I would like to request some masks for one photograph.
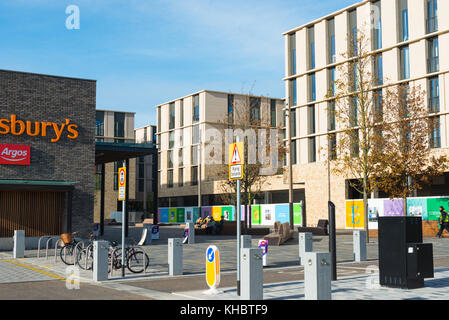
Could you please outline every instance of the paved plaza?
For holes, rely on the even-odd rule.
[[[184,230],[178,226],[162,226],[160,230],[160,239],[143,248],[150,257],[150,264],[145,274],[132,274],[127,272],[124,279],[118,270],[106,281],[96,283],[92,281],[92,272],[79,270],[80,287],[85,291],[94,292],[101,289],[107,299],[204,300],[239,300],[236,290],[236,236],[196,236],[196,244],[187,244],[183,246],[183,275],[171,277],[168,273],[168,253],[167,242],[168,238],[181,238]],[[367,247],[367,261],[357,263],[353,262],[352,234],[340,230],[337,234],[337,244],[338,280],[332,283],[332,300],[367,300],[446,299],[446,294],[449,289],[449,239],[428,238],[423,241],[432,243],[434,252],[435,278],[426,279],[424,288],[408,290],[386,288],[378,286],[377,247],[377,239],[372,239]],[[63,291],[67,278],[73,275],[67,265],[63,264],[58,255],[54,257],[54,249],[49,250],[46,259],[45,249],[40,252],[41,257],[37,258],[37,250],[27,250],[24,259],[12,259],[12,252],[0,252],[0,299],[15,299],[15,290],[27,283],[30,288],[36,288],[29,291],[30,299],[36,299],[33,290],[39,291],[44,300],[46,289],[51,297],[50,288],[56,287]],[[304,268],[299,265],[298,240],[296,232],[294,238],[281,246],[268,248],[268,267],[264,267],[264,300],[304,300]],[[205,280],[205,253],[208,245],[215,245],[220,251],[221,282],[219,287],[220,293],[212,296],[206,293],[207,287]],[[313,250],[319,252],[328,252],[328,236],[313,236]],[[120,240],[121,227],[108,227],[104,237],[109,240]],[[129,228],[129,238],[139,240],[142,228]],[[70,290],[74,293],[64,293],[68,299],[83,299],[75,290]],[[256,246],[261,236],[253,236],[253,246]],[[94,299],[103,299],[101,294],[96,294]],[[27,298],[22,295],[20,299]]]

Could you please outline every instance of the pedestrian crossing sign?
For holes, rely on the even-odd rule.
[[[244,147],[243,142],[237,142],[239,143],[234,143],[229,145],[229,180],[239,180],[243,178],[243,174],[244,152]]]

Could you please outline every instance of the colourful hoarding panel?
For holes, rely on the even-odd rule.
[[[440,211],[439,207],[442,206],[445,210],[449,212],[449,198],[430,198],[428,199],[427,200],[427,219],[430,220],[438,220],[438,219],[440,215]]]
[[[363,229],[364,227],[364,209],[363,200],[350,200],[346,201],[346,228],[349,229]]]
[[[261,204],[261,224],[264,225],[273,225],[275,221],[275,209],[274,205],[267,204],[263,204],[262,206]]]
[[[177,208],[177,222],[180,223],[184,223],[185,221],[185,208]]]
[[[202,212],[201,217],[204,218],[208,216],[211,216],[212,214],[212,210],[211,212],[212,207],[203,207],[201,208]]]
[[[246,206],[242,205],[241,205],[241,212],[240,210],[241,221],[245,221],[246,211]],[[237,218],[237,215],[236,216]]]
[[[403,199],[385,199],[384,202],[384,216],[403,216],[404,214],[404,203]]]
[[[185,219],[184,217],[185,222],[196,222],[196,220],[194,220],[193,213],[193,207],[186,207],[185,210]]]
[[[427,208],[427,198],[410,198],[408,199],[407,200],[407,215],[409,216],[413,216],[422,217],[423,221],[428,219]]]
[[[371,230],[377,230],[378,228],[378,218],[384,216],[384,199],[368,199],[368,218],[369,224],[368,228]]]
[[[251,211],[252,219],[251,223],[254,224],[260,224],[261,222],[261,206],[259,205],[255,205],[251,206]]]
[[[299,204],[293,204],[293,220],[295,225],[302,225],[302,209],[301,204],[297,203]]]
[[[229,206],[223,206],[225,207],[221,207],[221,213],[223,216],[225,221],[235,221],[234,208],[235,207]]]
[[[169,215],[169,223],[176,223],[177,221],[177,209],[175,208],[170,208],[168,209]]]
[[[169,223],[169,208],[161,208],[161,217],[160,222],[163,223]]]
[[[158,208],[157,219],[157,221],[161,222],[161,208]]]
[[[221,207],[217,206],[213,206],[215,207],[212,207],[211,212],[212,210],[212,216],[215,221],[220,221],[221,219],[221,214],[222,212]]]
[[[199,209],[198,207],[194,207],[193,210],[193,221],[196,222],[200,217],[199,213]]]
[[[276,204],[275,207],[275,221],[277,222],[284,223],[288,223],[290,222],[289,215],[289,204]]]

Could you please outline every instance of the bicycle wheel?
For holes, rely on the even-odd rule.
[[[145,260],[145,269],[148,267],[149,263],[149,257],[147,254],[140,250],[136,250],[131,253],[130,254],[127,261],[127,266],[130,271],[134,273],[140,273],[144,271],[144,258]]]
[[[68,244],[63,246],[60,251],[60,257],[63,262],[68,265],[74,265],[75,261],[74,252],[75,245],[73,244]]]
[[[115,250],[113,258],[113,268],[117,270],[122,268],[122,252],[120,248]],[[125,262],[126,260],[126,256],[125,257]],[[126,250],[125,253],[126,254]]]
[[[83,249],[78,252],[77,260],[77,264],[81,269],[86,270],[92,270],[93,268],[93,251],[91,246],[87,246],[89,247]]]

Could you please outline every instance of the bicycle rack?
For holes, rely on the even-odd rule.
[[[64,243],[62,240],[63,239],[60,239],[56,241],[55,248],[55,255],[54,253],[55,258],[55,262],[57,262],[57,248],[59,243],[61,242],[64,245],[62,246],[63,248],[65,244]],[[65,250],[64,252],[64,259],[65,257]]]
[[[127,247],[128,249],[134,248],[138,248],[142,250],[143,254],[143,271],[145,275],[146,273],[146,253],[145,249],[141,246],[135,245],[129,245],[131,246],[125,247],[125,251]],[[111,270],[111,278],[113,275],[113,269],[114,271],[113,265],[114,259],[114,255],[116,251],[122,249],[121,247],[117,247],[113,249],[110,254],[111,256],[110,266]]]
[[[49,242],[52,240],[60,238],[57,236],[50,236],[46,243],[46,254],[45,258],[48,259],[48,256]]]
[[[119,249],[121,249],[121,247],[118,247],[118,246],[114,248],[113,249],[110,254],[111,256],[110,266],[111,270],[111,278],[113,275],[114,268],[113,264],[114,260],[114,256],[115,252]]]
[[[82,249],[85,249],[86,246],[85,245],[86,242],[89,242],[89,240],[81,240],[81,241],[77,243],[74,249],[75,265],[77,264],[78,260],[78,252],[79,250],[81,245],[82,245]]]
[[[41,248],[40,244],[42,239],[46,238],[50,238],[52,236],[41,236],[38,241],[38,247],[37,258],[40,258],[40,246]]]

